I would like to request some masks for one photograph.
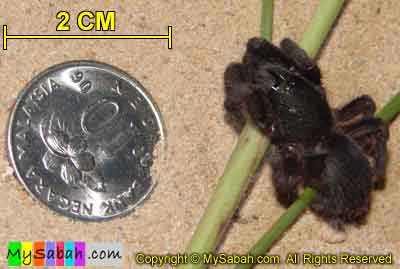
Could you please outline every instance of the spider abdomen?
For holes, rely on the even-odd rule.
[[[329,150],[325,158],[324,167],[319,178],[311,181],[310,185],[315,188],[318,192],[317,196],[311,207],[317,214],[338,225],[345,223],[361,223],[369,211],[370,193],[373,187],[373,175],[371,167],[361,148],[349,137],[344,135],[334,134],[330,138],[328,145]]]

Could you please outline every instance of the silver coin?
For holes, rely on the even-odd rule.
[[[140,83],[121,70],[106,64],[89,61],[75,61],[57,65],[46,70],[33,79],[20,94],[10,116],[8,132],[8,143],[9,157],[17,176],[28,192],[54,210],[68,216],[86,220],[102,220],[125,214],[135,209],[152,192],[155,182],[150,173],[155,145],[164,139],[164,130],[161,115],[156,105]]]

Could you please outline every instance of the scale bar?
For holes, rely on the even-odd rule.
[[[3,25],[3,50],[7,50],[7,40],[12,39],[65,39],[82,39],[80,40],[89,39],[115,39],[113,40],[120,39],[168,39],[168,49],[172,49],[172,32],[173,26],[168,26],[168,35],[7,35],[7,25]]]

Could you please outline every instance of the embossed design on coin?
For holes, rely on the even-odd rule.
[[[156,183],[149,173],[153,162],[153,153],[156,142],[164,143],[164,129],[159,111],[149,95],[137,81],[119,69],[105,64],[88,61],[74,61],[51,67],[33,79],[20,94],[10,117],[8,133],[8,143],[10,160],[19,179],[30,193],[54,210],[68,216],[89,220],[102,220],[125,214],[136,208],[151,192]]]
[[[81,136],[73,136],[68,130],[65,123],[59,117],[55,117],[55,113],[53,113],[47,123],[48,124],[40,124],[40,133],[43,140],[48,149],[43,156],[42,160],[45,168],[51,172],[60,174],[61,179],[67,184],[77,187],[82,181],[82,173],[86,171],[90,171],[94,169],[95,165],[95,161],[93,156],[90,152],[86,152],[87,144],[85,139]],[[104,185],[102,181],[102,186]]]

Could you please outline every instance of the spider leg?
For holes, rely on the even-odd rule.
[[[297,156],[284,153],[285,152],[280,151],[277,158],[272,161],[272,180],[276,193],[277,199],[283,206],[288,207],[298,198],[298,192],[297,188],[302,179],[300,175],[301,166],[297,159]]]
[[[247,107],[249,115],[255,125],[259,128],[270,137],[274,137],[278,135],[276,133],[272,128],[274,120],[273,115],[272,108],[267,97],[266,98],[265,94],[255,91],[248,97],[247,103]]]
[[[342,107],[343,108],[337,109],[335,111],[335,115],[337,120],[339,124],[344,124],[348,121],[352,120],[360,116],[373,116],[375,112],[376,108],[375,102],[373,100],[370,96],[366,95],[362,95],[354,99],[347,104]]]
[[[272,133],[273,114],[271,110],[272,108],[267,96],[268,91],[272,86],[274,82],[272,77],[266,69],[261,68],[253,72],[253,79],[250,83],[250,71],[248,66],[240,63],[233,63],[228,66],[225,72],[224,78],[225,82],[225,98],[224,105],[226,112],[225,117],[228,123],[239,133],[243,127],[247,118],[250,117],[257,127],[258,127],[269,135]]]
[[[245,123],[246,118],[242,111],[243,105],[246,99],[250,95],[251,91],[248,76],[249,76],[246,68],[243,64],[237,63],[231,63],[226,69],[224,75],[225,93],[225,97],[224,106],[226,111],[225,116],[226,121],[236,130],[234,131],[240,132],[243,127]]]
[[[280,48],[274,45],[266,39],[256,37],[250,39],[247,44],[247,49],[243,59],[243,63],[258,67],[265,62],[273,64],[281,64],[289,68],[293,67],[302,75],[316,84],[320,85],[321,74],[319,69],[313,60],[309,58],[305,51],[298,46],[295,42],[287,38],[283,39],[280,45]]]
[[[382,189],[385,184],[385,169],[387,158],[387,141],[389,136],[389,132],[388,127],[381,119],[373,117],[366,117],[357,121],[350,125],[343,128],[344,133],[349,136],[359,144],[362,148],[365,154],[369,155],[373,160],[373,165],[372,165],[374,176],[374,187],[378,189]]]
[[[248,40],[246,52],[243,58],[243,63],[246,64],[257,66],[264,63],[277,63],[284,64],[289,61],[290,62],[292,61],[282,52],[280,48],[272,44],[272,43],[265,39],[257,37],[255,37]]]
[[[309,57],[305,51],[301,48],[292,40],[288,38],[286,38],[281,41],[280,46],[282,50],[293,62],[298,72],[300,72],[303,76],[312,81],[316,84],[321,85],[321,74],[319,69],[315,62]]]

